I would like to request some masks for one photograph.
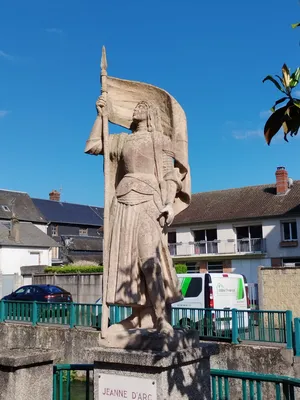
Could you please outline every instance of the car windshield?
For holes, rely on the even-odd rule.
[[[46,288],[44,289],[49,293],[63,293],[64,291],[64,290],[56,286],[49,286]]]

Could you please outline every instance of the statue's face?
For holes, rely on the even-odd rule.
[[[143,121],[147,120],[147,106],[143,103],[139,103],[135,108],[133,114],[133,120],[138,121]]]

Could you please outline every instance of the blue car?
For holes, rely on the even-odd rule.
[[[32,301],[54,303],[68,303],[73,301],[71,293],[68,292],[62,288],[54,285],[48,285],[43,284],[39,285],[28,285],[20,287],[9,295],[3,297],[2,300],[13,301],[25,301],[29,302]]]

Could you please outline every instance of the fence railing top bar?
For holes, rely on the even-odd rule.
[[[187,310],[192,311],[190,310],[201,311],[210,311],[212,312],[216,311],[220,311],[224,312],[228,311],[228,312],[233,310],[233,309],[237,311],[237,312],[252,313],[256,314],[257,313],[271,313],[284,314],[288,311],[286,310],[256,310],[248,308],[246,309],[234,309],[236,308],[231,309],[227,308],[223,309],[209,308],[198,308],[180,307],[174,307],[173,310]]]
[[[54,374],[56,371],[67,370],[81,370],[85,371],[88,370],[92,370],[94,369],[94,365],[92,364],[57,364],[53,366],[54,370]]]
[[[238,312],[244,312],[257,314],[258,313],[267,313],[280,314],[284,314],[289,310],[264,310],[248,309],[237,309]]]
[[[33,301],[29,301],[13,300],[1,300],[2,302],[7,303],[14,303],[31,304],[35,302]]]
[[[64,304],[65,306],[66,304],[68,305],[81,306],[86,306],[97,307],[102,306],[102,304],[90,303],[85,303],[67,302],[35,302],[38,304],[56,305]],[[34,303],[32,302],[25,302],[28,303]]]
[[[238,312],[251,313],[259,314],[260,313],[270,313],[285,314],[288,310],[261,310],[246,308],[248,309],[244,309],[232,308],[234,309],[227,308],[201,308],[179,307],[173,307],[172,310],[179,310],[200,311],[204,311],[215,312],[213,311],[222,312],[228,312],[234,310]],[[7,303],[13,303],[24,304],[28,305],[33,303],[40,304],[49,305],[49,306],[62,304],[67,305],[73,305],[76,307],[80,306],[95,307],[101,307],[103,304],[91,303],[87,303],[67,302],[61,301],[63,302],[45,302],[29,301],[7,300],[1,300],[2,302]],[[127,308],[128,307],[119,306],[123,308]]]
[[[253,372],[248,372],[229,370],[225,370],[211,369],[211,376],[226,377],[235,378],[247,380],[251,380],[268,382],[283,383],[287,383],[292,384],[295,386],[300,387],[300,379],[285,376],[266,374],[257,373]]]
[[[171,309],[174,310],[180,310],[197,311],[203,311],[216,312],[214,311],[230,312],[233,310],[228,308],[223,309],[209,308],[199,308],[181,307],[175,307]],[[245,311],[247,311],[246,309]]]

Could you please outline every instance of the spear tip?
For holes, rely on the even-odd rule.
[[[100,65],[102,70],[106,70],[107,69],[107,65],[106,50],[104,45],[102,48],[102,52],[101,63]]]

